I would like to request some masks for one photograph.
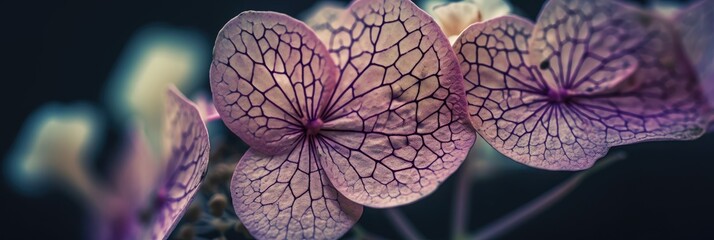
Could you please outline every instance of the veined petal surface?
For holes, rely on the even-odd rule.
[[[685,140],[697,138],[703,133],[706,111],[703,96],[689,65],[682,61],[674,33],[666,22],[633,7],[610,1],[554,0],[547,3],[535,26],[522,18],[504,17],[473,25],[463,33],[454,45],[465,78],[471,119],[474,127],[492,146],[512,159],[531,166],[553,170],[578,170],[588,168],[612,146],[655,140]]]
[[[196,106],[182,95],[175,87],[170,87],[167,96],[164,135],[164,155],[167,165],[157,190],[154,205],[154,219],[149,229],[152,239],[166,239],[177,224],[194,198],[199,186],[205,177],[210,153],[210,145],[206,126]]]
[[[336,70],[327,50],[312,30],[302,23],[286,15],[270,12],[257,12],[249,11],[240,14],[228,22],[219,33],[214,50],[214,59],[210,69],[211,87],[216,107],[225,124],[254,150],[267,154],[280,153],[294,145],[303,132],[303,125],[321,114],[320,102],[325,101],[325,95],[329,96],[334,85]]]
[[[714,107],[714,1],[710,0],[702,0],[693,4],[680,12],[675,19],[684,49],[687,55],[694,67],[705,94],[707,96],[710,107]],[[714,131],[714,113],[710,124],[709,131]]]
[[[388,0],[364,0],[355,2],[341,17],[336,28],[328,26],[320,31],[330,31],[330,39],[326,43],[339,69],[339,75],[334,94],[330,95],[322,118],[324,123],[317,138],[319,155],[326,172],[335,188],[348,198],[358,203],[373,207],[389,207],[410,203],[434,191],[436,187],[458,168],[475,140],[475,134],[468,124],[462,78],[459,74],[456,58],[447,39],[434,21],[410,1]]]
[[[351,201],[343,196],[335,189],[331,185],[317,158],[312,141],[300,139],[298,144],[290,148],[287,153],[275,155],[267,155],[251,150],[247,151],[237,165],[232,179],[231,186],[234,207],[237,215],[252,235],[258,239],[337,239],[348,231],[357,221],[362,213],[363,207]]]

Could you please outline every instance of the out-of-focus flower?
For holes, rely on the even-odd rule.
[[[429,13],[439,25],[452,44],[456,39],[460,33],[470,25],[474,23],[488,20],[509,14],[513,11],[510,5],[506,0],[464,0],[455,2],[444,0],[426,0],[422,2],[421,7]]]
[[[215,109],[207,98],[200,98],[197,106],[183,96],[174,84],[190,90],[206,71],[202,66],[207,65],[208,47],[200,36],[193,32],[158,26],[150,26],[139,31],[126,48],[110,81],[106,96],[118,121],[129,126],[130,135],[108,184],[93,176],[92,170],[85,165],[86,160],[92,158],[92,150],[101,142],[97,136],[101,125],[95,110],[84,104],[66,106],[52,104],[42,108],[32,116],[22,131],[14,150],[8,157],[7,174],[20,192],[35,192],[51,180],[66,184],[68,190],[76,192],[89,208],[94,217],[90,233],[92,239],[165,239],[176,225],[194,196],[206,173],[210,145],[205,122],[218,118]]]
[[[29,194],[41,192],[44,186],[51,181],[56,180],[64,184],[75,186],[78,193],[86,196],[95,191],[90,185],[93,180],[91,175],[86,174],[84,170],[88,160],[92,158],[96,149],[101,143],[101,134],[103,130],[103,122],[96,110],[87,104],[82,103],[67,105],[52,103],[42,107],[30,116],[19,133],[19,137],[6,161],[6,174],[18,191]]]
[[[206,126],[195,104],[186,99],[175,87],[170,87],[166,101],[163,136],[163,149],[158,155],[163,161],[155,161],[157,154],[153,153],[142,131],[138,131],[133,134],[125,152],[126,159],[119,163],[118,170],[113,178],[113,191],[107,191],[101,198],[102,202],[95,204],[98,219],[94,239],[135,239],[139,238],[166,239],[190,204],[204,178],[208,164],[210,148]]]
[[[647,8],[667,18],[672,18],[677,15],[677,13],[681,10],[683,6],[681,3],[673,1],[665,0],[654,0],[649,2]]]
[[[203,36],[194,31],[159,25],[149,25],[139,30],[132,38],[121,55],[113,72],[110,77],[105,97],[118,121],[126,123],[137,120],[145,127],[150,143],[156,147],[160,146],[162,116],[165,91],[169,85],[175,85],[183,92],[190,92],[206,74],[205,66],[209,63],[209,49],[207,41]]]
[[[679,32],[681,41],[686,55],[693,66],[704,93],[708,99],[710,107],[714,110],[714,0],[701,0],[683,9],[673,18]],[[710,119],[709,132],[714,131],[714,113],[712,113]]]

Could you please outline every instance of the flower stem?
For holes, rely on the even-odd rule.
[[[622,152],[617,152],[598,161],[601,162],[589,170],[578,173],[552,189],[503,217],[479,230],[471,239],[493,239],[498,237],[526,221],[545,210],[563,198],[577,187],[583,179],[592,174],[601,170],[615,162],[623,159],[627,156]]]
[[[389,208],[384,211],[393,224],[402,235],[404,239],[417,240],[425,239],[421,235],[398,209],[394,208]]]
[[[454,201],[452,207],[452,231],[451,233],[452,239],[464,239],[466,236],[466,227],[468,223],[468,217],[470,209],[468,203],[470,198],[472,182],[472,174],[471,170],[472,161],[478,160],[474,158],[467,158],[459,170],[457,177],[456,189],[454,193]]]

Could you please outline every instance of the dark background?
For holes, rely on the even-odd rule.
[[[140,1],[136,0],[46,1],[6,2],[0,4],[2,56],[2,105],[5,109],[2,119],[0,157],[3,161],[25,119],[37,108],[48,101],[64,102],[91,101],[100,104],[105,83],[124,47],[134,31],[150,23],[160,23],[194,29],[212,39],[225,22],[243,10],[271,10],[295,16],[312,5],[312,1],[259,0],[255,1],[228,0],[208,1],[169,0]],[[509,239],[539,239],[662,238],[691,239],[714,238],[714,157],[714,135],[710,134],[696,141],[643,143],[612,149],[628,153],[627,159],[589,178],[564,200],[505,236]],[[57,188],[40,197],[25,197],[13,192],[3,175],[0,189],[1,239],[82,239],[85,217],[84,208],[70,195]],[[470,229],[474,230],[519,206],[567,178],[571,173],[529,169],[479,182],[473,188]],[[443,239],[449,237],[452,190],[455,184],[453,176],[438,191],[421,201],[401,208],[423,234],[432,239]],[[381,210],[366,209],[359,225],[372,232],[390,238],[399,238]],[[544,1],[522,0],[511,2],[522,11],[527,18],[534,19]],[[118,131],[109,128],[105,146],[100,149],[100,159],[116,150]],[[108,170],[107,161],[97,159],[96,169],[101,172]],[[201,86],[208,90],[208,76]]]

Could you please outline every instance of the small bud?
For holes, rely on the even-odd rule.
[[[215,217],[221,217],[223,214],[224,210],[227,206],[228,202],[227,198],[224,194],[220,193],[215,193],[209,201],[210,213]]]
[[[188,224],[183,224],[180,229],[179,231],[178,238],[184,240],[190,240],[194,239],[195,233],[195,231],[192,225]]]
[[[186,212],[185,216],[182,219],[189,223],[193,223],[197,222],[200,218],[201,214],[202,213],[201,208],[197,201],[194,201],[190,206]]]

